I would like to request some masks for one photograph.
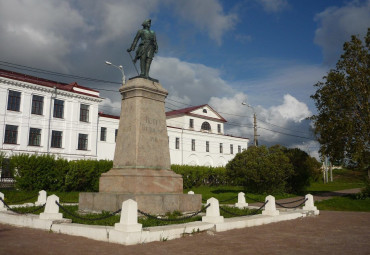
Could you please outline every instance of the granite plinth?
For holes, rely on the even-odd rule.
[[[163,193],[159,194],[128,194],[93,192],[84,192],[79,194],[79,210],[84,211],[115,211],[121,208],[122,202],[131,199],[135,200],[138,205],[138,209],[146,213],[155,214],[164,214],[167,212],[179,211],[184,212],[200,211],[201,207],[201,195],[199,194],[192,195],[184,194],[167,194]]]
[[[173,172],[174,171],[166,170],[140,169],[113,169],[101,175],[99,182],[99,192],[110,193],[131,193],[138,194],[173,193],[182,194],[183,190],[183,181],[182,176]]]

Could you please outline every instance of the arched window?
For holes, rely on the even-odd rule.
[[[201,126],[201,130],[211,131],[211,127],[209,123],[207,122],[203,122]]]
[[[207,110],[205,109],[203,109],[203,113],[207,113]]]

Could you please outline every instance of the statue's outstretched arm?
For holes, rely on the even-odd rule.
[[[141,35],[141,31],[139,30],[137,33],[131,46],[128,50],[127,48],[127,51],[130,52],[134,50],[135,50],[137,43]]]

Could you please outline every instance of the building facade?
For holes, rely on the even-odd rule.
[[[99,95],[99,91],[93,90],[75,83],[66,84],[0,69],[0,137],[2,137],[0,144],[0,150],[9,156],[20,153],[54,154],[69,160],[88,159],[113,159],[119,122],[119,116],[109,115],[98,111],[99,105],[103,100]],[[248,148],[249,139],[224,134],[224,124],[226,120],[207,104],[168,112],[166,114],[171,164],[201,165],[210,166],[223,166],[239,152]]]
[[[0,69],[0,123],[1,151],[5,153],[9,156],[15,153],[33,153],[44,154],[51,153],[69,160],[74,160],[87,158],[92,159],[97,159],[97,119],[99,103],[103,100],[99,95],[98,91],[81,86],[76,83],[66,84],[8,71]]]

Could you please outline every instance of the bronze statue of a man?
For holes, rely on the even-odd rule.
[[[133,61],[134,65],[139,58],[140,60],[141,76],[145,78],[149,78],[149,73],[150,67],[154,54],[158,52],[158,47],[156,39],[155,31],[150,30],[151,23],[151,19],[147,19],[142,23],[143,29],[140,29],[137,33],[131,46],[127,51],[130,52],[135,50],[137,44],[139,39],[141,39],[141,41],[136,52],[136,55]]]

